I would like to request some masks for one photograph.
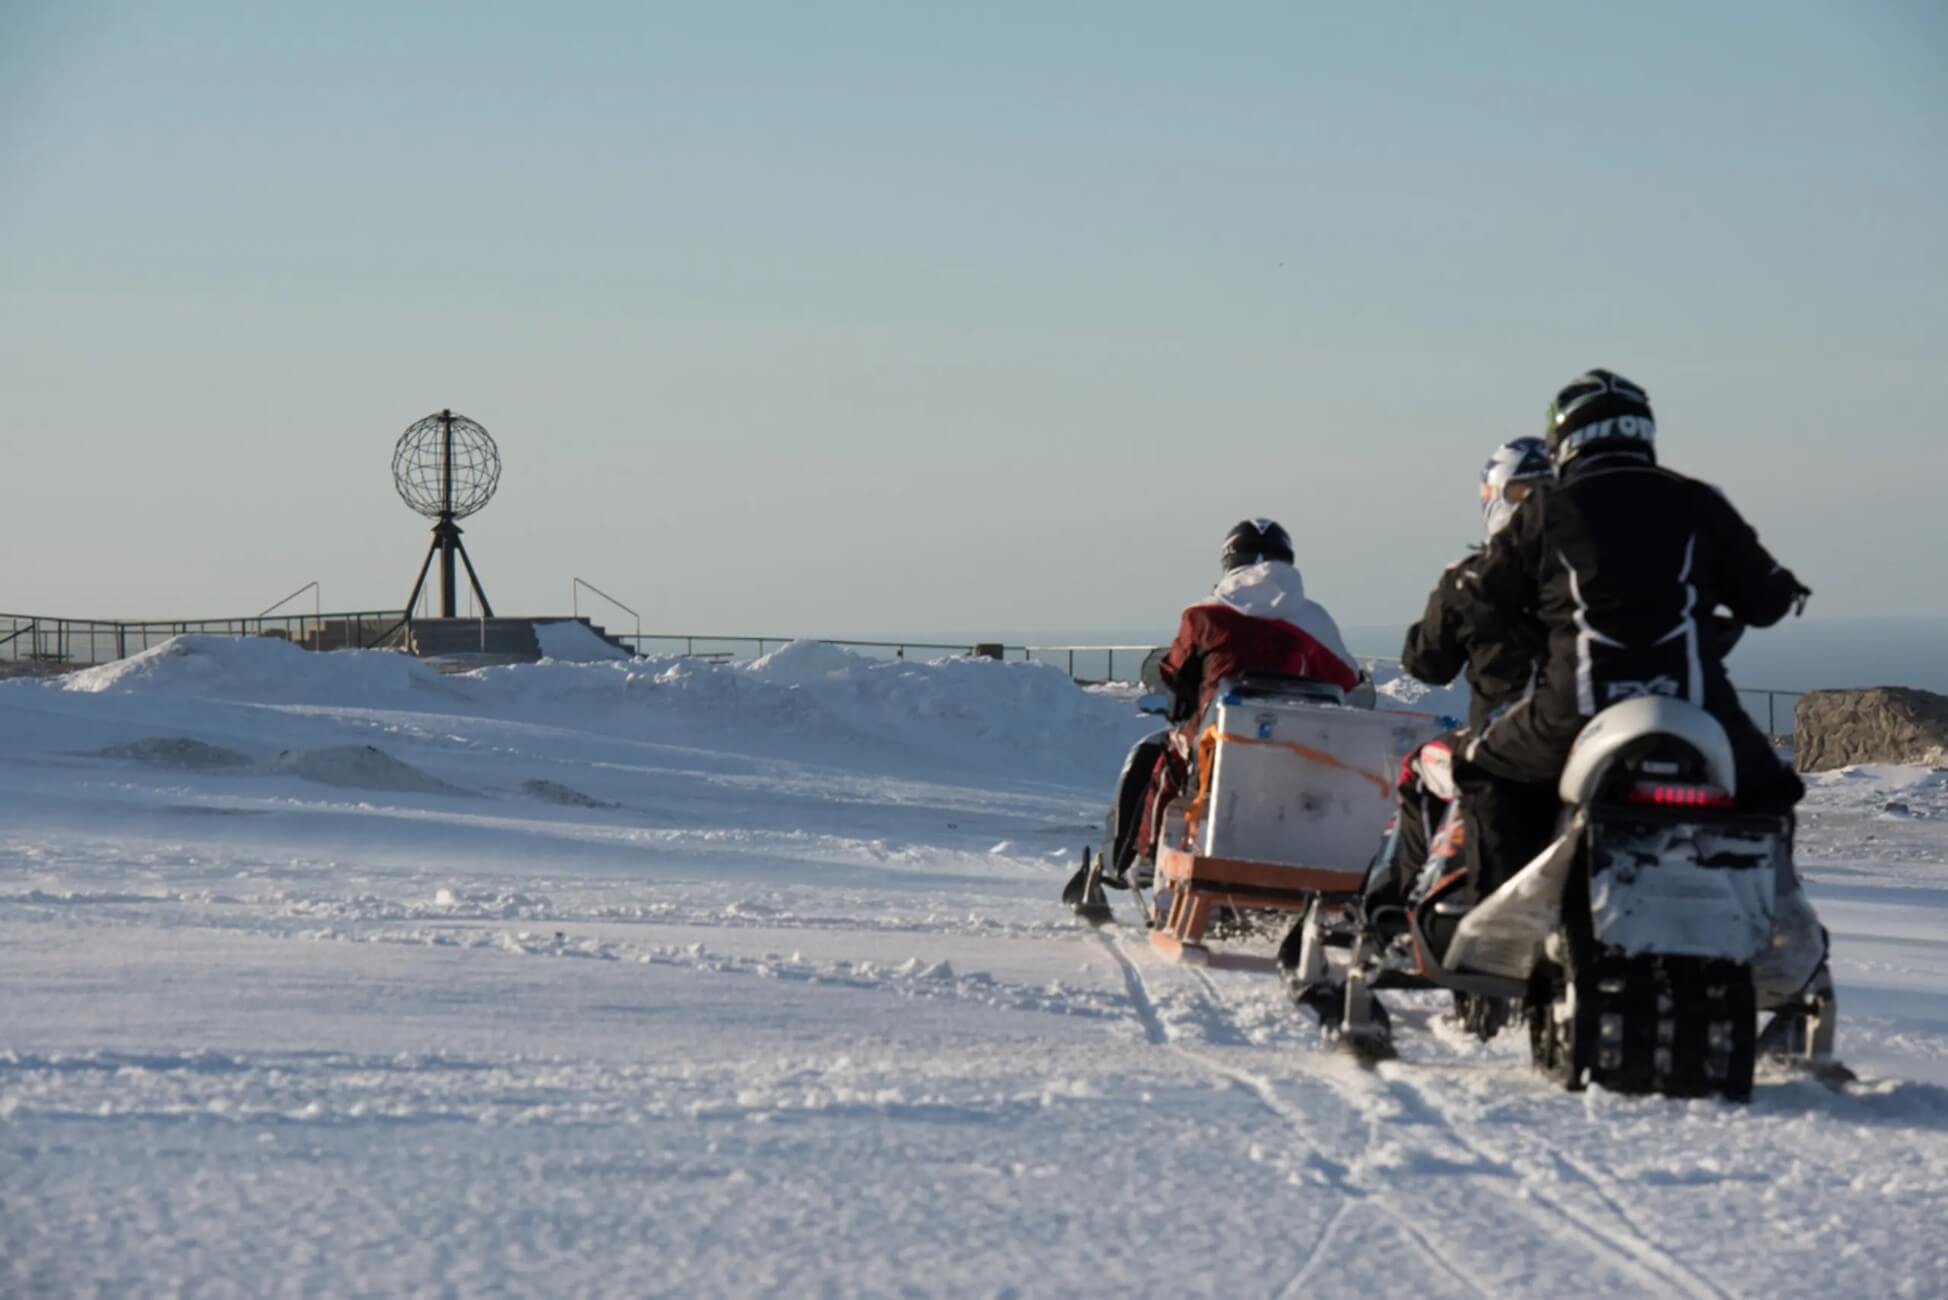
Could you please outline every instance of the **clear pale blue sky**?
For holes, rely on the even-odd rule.
[[[1948,12],[1938,3],[1171,5],[142,3],[0,0],[0,609],[91,615],[248,613],[312,577],[339,608],[402,602],[426,532],[393,496],[386,467],[399,430],[445,404],[483,421],[503,444],[507,478],[467,538],[502,611],[558,611],[579,574],[639,606],[655,628],[848,634],[1155,627],[1209,586],[1219,536],[1238,516],[1273,513],[1294,531],[1311,588],[1348,624],[1403,622],[1478,528],[1474,478],[1493,443],[1536,431],[1553,389],[1587,365],[1614,366],[1651,388],[1667,463],[1722,483],[1831,616],[1948,610]]]

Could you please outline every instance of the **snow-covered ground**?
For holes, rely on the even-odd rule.
[[[1939,1296],[1948,1251],[1948,774],[1890,768],[1820,777],[1805,814],[1801,856],[1834,939],[1846,1056],[1866,1077],[1844,1096],[1796,1078],[1766,1080],[1750,1107],[1556,1093],[1529,1074],[1517,1034],[1480,1048],[1446,1029],[1429,997],[1399,1000],[1403,1060],[1366,1073],[1322,1049],[1315,1029],[1282,999],[1262,944],[1204,970],[1161,965],[1128,919],[1101,935],[1071,923],[1053,898],[1096,823],[1123,748],[1148,727],[1123,690],[1083,691],[1041,665],[871,663],[805,644],[754,663],[548,663],[444,678],[405,658],[198,639],[65,679],[0,684],[0,1295],[593,1294]]]

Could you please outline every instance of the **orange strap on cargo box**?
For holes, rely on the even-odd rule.
[[[1198,787],[1196,795],[1185,815],[1188,830],[1193,834],[1208,804],[1216,747],[1219,742],[1283,748],[1309,760],[1351,772],[1377,785],[1384,798],[1392,798],[1393,787],[1385,778],[1350,765],[1329,754],[1295,742],[1259,738],[1220,732],[1214,724],[1205,729],[1198,738]]]

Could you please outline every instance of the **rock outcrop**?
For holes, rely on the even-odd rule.
[[[1948,765],[1948,696],[1913,688],[1879,687],[1859,689],[1811,691],[1802,695],[1797,702],[1794,733],[1795,763],[1799,771],[1816,772],[1861,763]]]

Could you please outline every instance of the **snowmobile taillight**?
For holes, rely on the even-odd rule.
[[[1655,783],[1637,783],[1627,795],[1627,802],[1646,805],[1711,809],[1731,809],[1734,805],[1734,799],[1727,791],[1710,785]]]

